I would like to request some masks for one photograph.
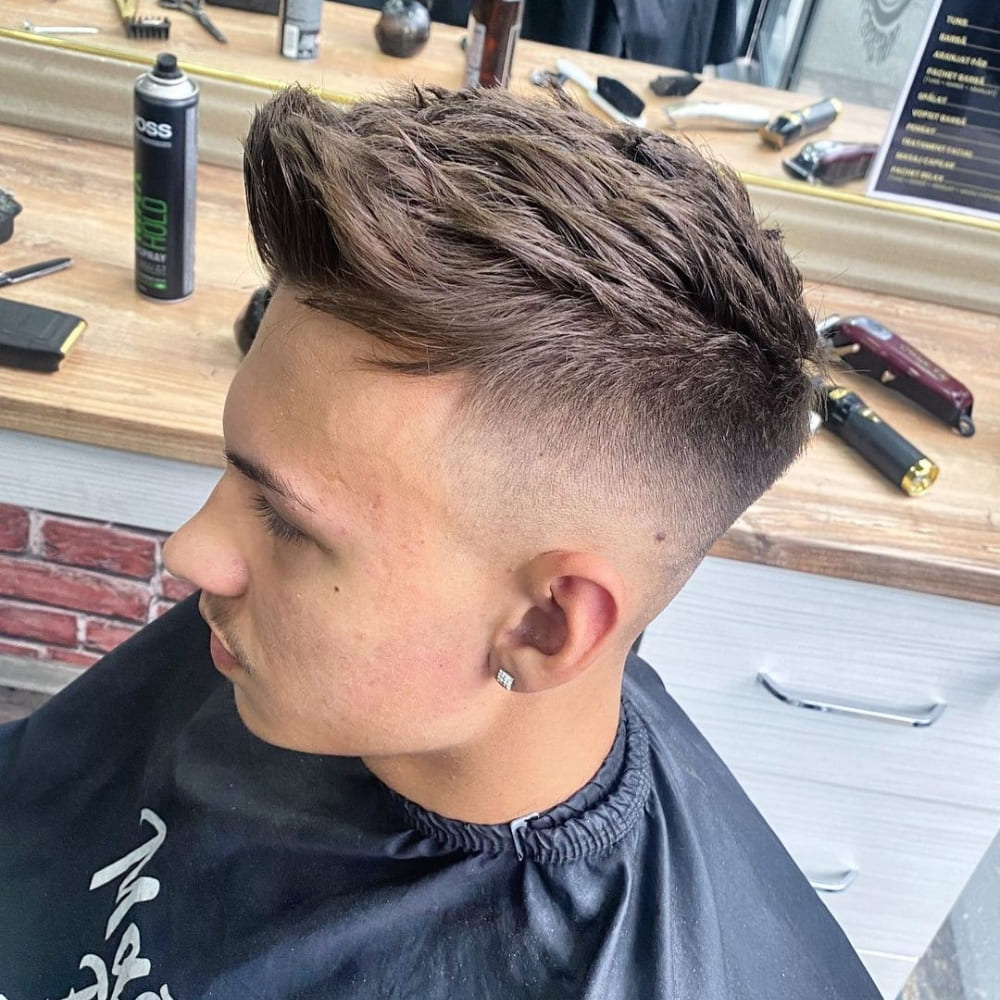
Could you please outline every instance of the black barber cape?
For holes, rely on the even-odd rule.
[[[613,749],[593,780],[566,802],[519,828],[465,824],[429,813],[385,788],[358,759],[308,755],[275,748],[250,735],[236,714],[231,688],[209,661],[207,630],[190,598],[94,666],[31,717],[0,728],[0,995],[9,1000],[363,1000],[618,1000],[876,1000],[878,994],[838,927],[718,758],[640,659],[627,665],[621,724]]]

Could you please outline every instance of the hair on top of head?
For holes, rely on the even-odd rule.
[[[664,134],[604,124],[565,100],[520,98],[498,89],[453,92],[419,89],[337,108],[294,86],[257,111],[246,141],[244,166],[249,214],[257,247],[273,281],[294,285],[304,303],[353,323],[386,342],[397,369],[428,374],[459,370],[469,378],[468,412],[523,431],[532,428],[564,457],[627,495],[643,489],[705,548],[780,475],[803,447],[812,392],[807,368],[818,352],[813,320],[801,301],[801,279],[788,259],[777,231],[759,225],[740,179],[687,144]]]

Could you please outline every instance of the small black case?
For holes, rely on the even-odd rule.
[[[0,365],[53,373],[86,328],[86,321],[75,315],[47,308],[0,298]]]
[[[0,188],[0,243],[6,242],[12,236],[14,227],[14,219],[23,209],[10,192]]]

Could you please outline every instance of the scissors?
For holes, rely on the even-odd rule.
[[[158,0],[159,5],[168,9],[177,10],[190,15],[214,38],[221,43],[227,43],[225,35],[216,27],[205,12],[203,0]]]

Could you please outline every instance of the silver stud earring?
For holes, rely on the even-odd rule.
[[[501,667],[497,672],[496,679],[499,684],[508,691],[512,689],[514,682],[514,677]]]

